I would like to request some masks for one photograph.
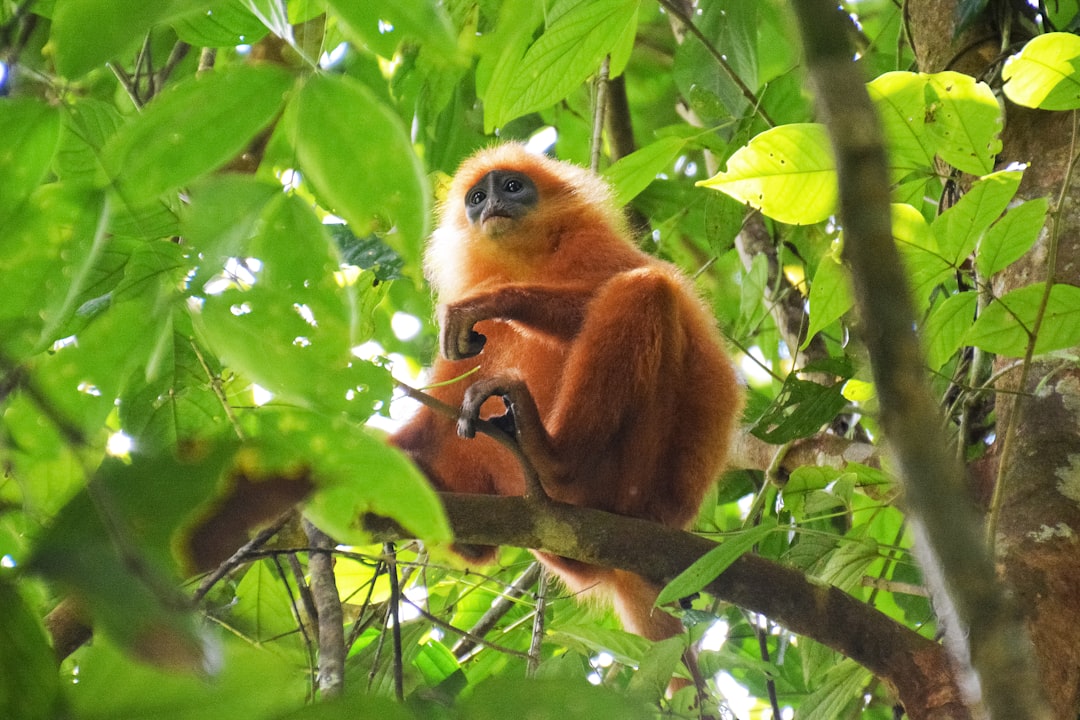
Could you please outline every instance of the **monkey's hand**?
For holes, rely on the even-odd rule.
[[[467,389],[463,401],[457,427],[459,437],[474,438],[482,406],[489,397],[501,397],[507,406],[507,414],[490,420],[514,440],[512,451],[521,463],[525,476],[525,497],[537,500],[545,500],[549,497],[544,488],[544,480],[554,480],[565,475],[552,451],[551,439],[543,427],[534,399],[523,381],[514,375],[504,375],[481,379]]]
[[[443,356],[450,360],[460,360],[476,356],[482,351],[487,338],[474,330],[474,324],[483,318],[471,312],[464,306],[439,306],[440,346]]]

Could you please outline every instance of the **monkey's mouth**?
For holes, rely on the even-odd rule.
[[[483,213],[481,217],[481,224],[486,234],[493,235],[497,235],[507,231],[513,225],[514,219],[510,214],[499,210],[494,210]]]

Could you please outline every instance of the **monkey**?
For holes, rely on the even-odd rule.
[[[521,144],[507,143],[483,149],[465,161],[454,176],[424,257],[424,271],[437,298],[441,356],[433,362],[431,395],[462,410],[457,423],[423,406],[390,440],[409,455],[439,491],[519,496],[526,493],[526,478],[515,456],[490,438],[476,433],[477,419],[491,419],[516,434],[521,451],[537,471],[545,495],[555,501],[646,519],[684,530],[694,520],[705,495],[722,469],[743,402],[739,383],[710,311],[678,268],[637,248],[608,185],[598,176],[578,166],[526,151]],[[655,641],[682,633],[681,620],[654,607],[659,589],[636,574],[537,552],[537,556],[573,593],[607,596],[626,630]],[[459,552],[475,562],[493,561],[495,548],[458,546]]]

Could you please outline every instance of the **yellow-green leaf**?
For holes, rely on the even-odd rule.
[[[1071,33],[1058,32],[1039,35],[1028,42],[1020,52],[1007,60],[1002,72],[1005,95],[1014,102],[1024,106],[1049,110],[1067,110],[1080,108],[1080,37]]]
[[[930,75],[926,90],[927,114],[925,126],[929,137],[934,141],[934,149],[941,158],[961,171],[976,175],[992,172],[996,155],[1001,151],[1001,142],[998,137],[1002,124],[1001,108],[990,87],[965,74],[954,72],[942,72]]]
[[[719,190],[740,201],[760,209],[766,215],[779,221],[794,224],[811,224],[827,219],[836,209],[837,189],[835,166],[824,125],[805,123],[776,127],[758,135],[728,158],[727,170],[697,184]]]

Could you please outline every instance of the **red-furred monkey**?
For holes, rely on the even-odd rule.
[[[544,490],[552,499],[683,528],[694,519],[704,495],[721,470],[741,403],[741,393],[710,313],[677,269],[636,249],[606,184],[588,171],[506,144],[479,152],[464,163],[454,178],[425,258],[425,272],[438,296],[442,357],[435,361],[433,382],[443,382],[480,368],[462,381],[432,388],[431,394],[463,411],[458,424],[423,407],[392,440],[411,455],[437,488],[453,492],[523,495],[524,474],[513,456],[487,436],[473,437],[476,419],[508,414],[516,426],[520,446],[540,475]],[[653,607],[658,590],[637,575],[542,554],[538,556],[574,592],[594,591],[610,596],[626,629],[655,641],[682,632],[680,621]]]

